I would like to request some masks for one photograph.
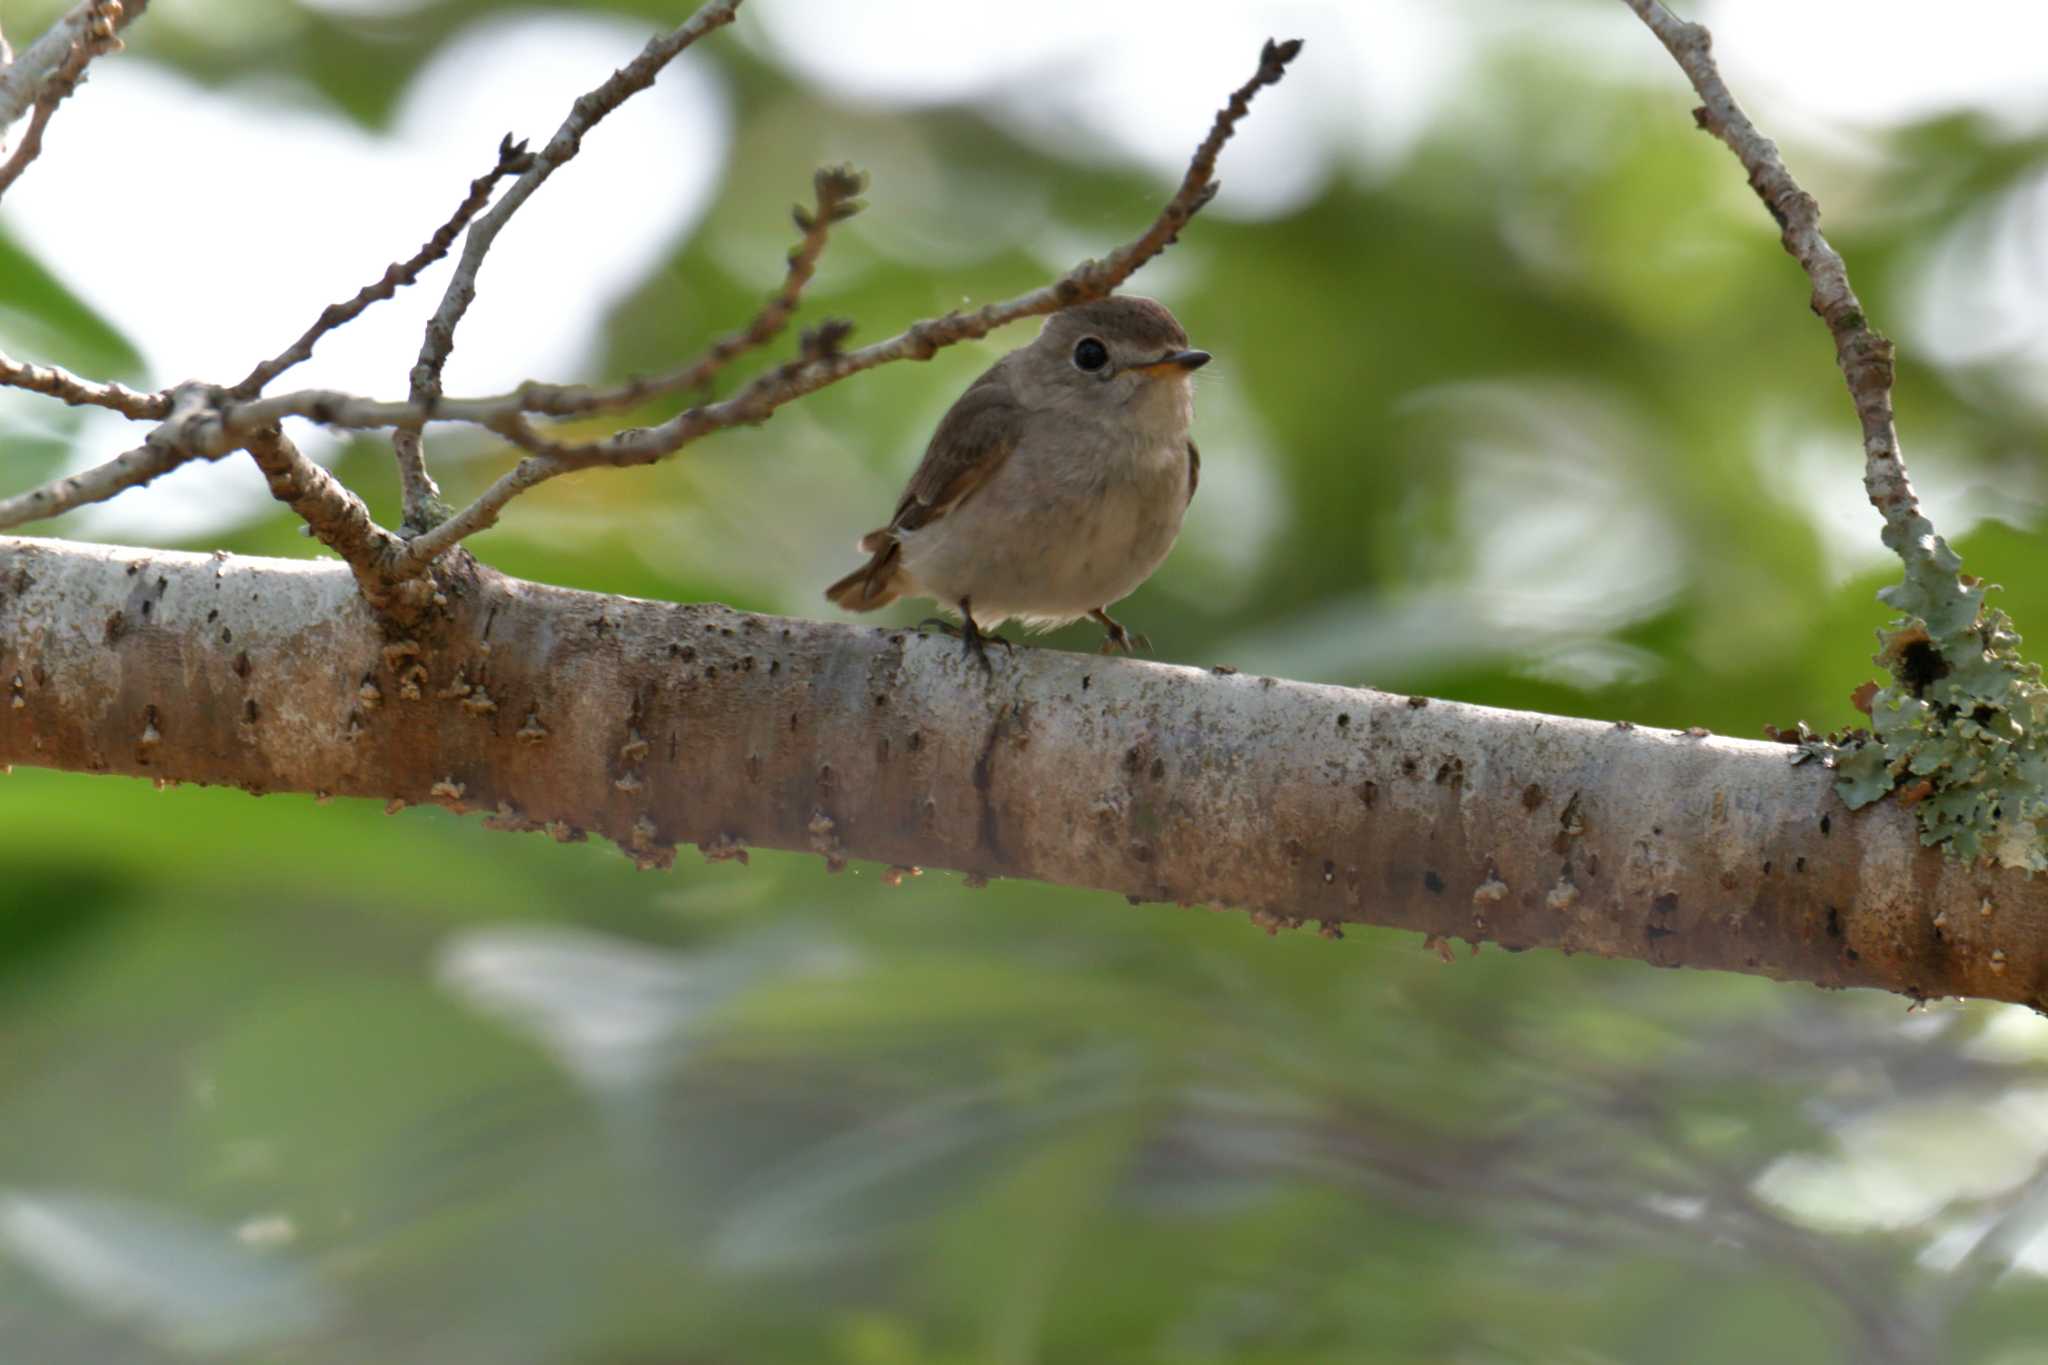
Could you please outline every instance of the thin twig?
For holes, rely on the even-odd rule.
[[[1849,281],[1844,261],[1820,232],[1818,204],[1791,176],[1775,143],[1759,132],[1729,92],[1712,57],[1711,36],[1704,26],[1680,20],[1657,0],[1623,0],[1670,52],[1704,103],[1693,112],[1698,125],[1728,146],[1748,173],[1749,183],[1781,228],[1781,241],[1813,283],[1811,306],[1827,325],[1861,425],[1866,461],[1864,480],[1868,498],[1884,518],[1883,541],[1909,565],[1935,566],[1941,546],[1931,523],[1921,512],[1900,453],[1891,401],[1894,367],[1893,343],[1872,329]]]
[[[478,219],[468,232],[458,264],[435,313],[427,325],[420,353],[410,376],[410,400],[429,416],[441,395],[442,371],[453,346],[455,330],[476,294],[476,278],[497,234],[530,196],[561,166],[577,155],[582,139],[598,122],[634,94],[650,85],[663,67],[705,35],[733,21],[741,0],[712,0],[678,28],[650,39],[639,55],[596,88],[579,97],[554,135],[489,213]],[[393,442],[402,484],[405,527],[422,530],[441,519],[439,491],[427,471],[415,422]]]
[[[201,409],[174,412],[147,447],[79,476],[0,504],[0,527],[82,505],[154,477],[186,459],[218,459],[294,415],[337,429],[390,429],[414,437],[429,422],[463,422],[492,430],[530,454],[461,512],[426,529],[415,516],[439,499],[421,464],[408,488],[407,530],[416,530],[393,573],[414,576],[464,538],[493,524],[502,508],[524,490],[564,473],[601,464],[627,466],[653,462],[714,431],[764,420],[781,406],[884,363],[930,357],[946,346],[980,338],[1006,324],[1106,296],[1166,246],[1215,194],[1214,161],[1260,88],[1278,82],[1302,46],[1296,41],[1266,43],[1255,76],[1233,93],[1195,154],[1177,190],[1143,234],[1099,260],[1085,261],[1051,284],[978,309],[919,321],[892,338],[852,351],[840,349],[849,325],[831,321],[807,333],[796,358],[761,375],[724,401],[687,410],[667,422],[583,444],[558,443],[533,428],[529,416],[563,416],[631,405],[648,397],[647,380],[603,389],[530,384],[500,395],[449,399],[438,396],[442,317],[437,315],[413,378],[434,391],[403,401],[381,401],[332,390],[303,390],[235,403],[224,390],[187,385],[176,393]],[[475,271],[492,235],[536,184],[543,164],[559,164],[594,119],[651,79],[654,69],[703,33],[729,20],[738,0],[701,9],[683,28],[654,41],[633,63],[583,99],[544,152],[489,212],[473,221],[449,296],[473,295]],[[779,301],[796,297],[815,262],[807,230],[784,289],[739,337],[770,336],[787,322]],[[706,379],[745,347],[722,353],[729,339],[670,379],[701,369]],[[462,306],[442,311],[459,320]]]
[[[170,396],[166,393],[140,393],[117,383],[98,383],[86,380],[55,366],[37,366],[0,354],[0,387],[15,387],[56,398],[70,406],[97,406],[107,408],[137,420],[161,419],[170,411]]]
[[[1194,155],[1177,191],[1145,233],[1102,260],[1084,262],[1055,283],[966,315],[954,313],[916,323],[894,338],[848,353],[837,349],[842,330],[814,337],[798,360],[762,375],[725,402],[691,409],[655,427],[629,430],[596,442],[579,445],[546,445],[499,479],[464,510],[411,542],[410,565],[421,568],[462,539],[493,524],[502,508],[522,492],[555,476],[600,464],[623,466],[654,462],[712,431],[765,420],[779,407],[864,370],[902,359],[929,359],[939,348],[983,336],[1007,323],[1105,296],[1174,240],[1181,228],[1215,196],[1214,161],[1260,88],[1277,83],[1302,46],[1301,40],[1267,41],[1255,76],[1233,93]]]
[[[7,69],[0,84],[0,128],[19,116],[24,98],[33,102],[32,119],[12,154],[0,168],[0,196],[4,194],[40,153],[44,132],[58,105],[74,91],[92,59],[123,47],[117,31],[145,10],[149,0],[145,0],[89,0],[69,13]],[[42,65],[59,43],[63,54],[51,68]]]
[[[185,385],[169,395],[165,420],[142,445],[79,474],[60,477],[32,490],[0,500],[0,529],[53,517],[80,507],[110,499],[126,489],[143,485],[192,458],[194,448],[212,448],[216,441],[199,439],[198,431],[216,432],[220,425],[214,415],[214,396],[201,385]],[[199,457],[214,460],[234,449],[230,445]]]
[[[515,143],[508,133],[498,148],[498,162],[488,173],[471,181],[467,195],[448,220],[441,225],[410,259],[389,265],[377,281],[360,289],[350,300],[327,306],[316,321],[288,349],[258,365],[228,393],[237,400],[252,398],[283,372],[308,359],[323,336],[355,319],[376,302],[391,299],[400,288],[412,285],[426,268],[441,259],[470,220],[484,207],[497,183],[506,176],[524,173],[534,162],[523,141]]]
[[[717,339],[700,357],[663,374],[631,380],[620,386],[554,385],[522,385],[521,395],[529,410],[562,417],[636,405],[654,397],[702,388],[738,357],[779,336],[800,304],[802,293],[813,277],[833,225],[856,215],[866,206],[857,198],[867,188],[867,176],[849,166],[820,168],[813,176],[814,202],[811,208],[795,207],[792,215],[803,236],[790,253],[782,285],[746,326]]]
[[[372,605],[381,605],[392,585],[386,571],[404,550],[403,541],[375,523],[361,499],[303,453],[275,426],[254,434],[246,445],[250,455],[264,475],[272,495],[298,513],[314,536],[348,563]]]

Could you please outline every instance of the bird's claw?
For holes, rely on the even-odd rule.
[[[999,644],[1008,652],[1014,652],[1015,643],[999,634],[983,632],[973,625],[971,618],[962,626],[938,617],[929,617],[918,623],[920,629],[929,626],[950,637],[961,639],[963,656],[979,665],[986,676],[992,680],[993,668],[985,647],[987,643]]]

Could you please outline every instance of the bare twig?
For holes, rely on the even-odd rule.
[[[70,406],[100,406],[139,420],[160,419],[170,412],[170,396],[165,393],[139,393],[120,384],[89,381],[54,366],[39,366],[17,361],[0,353],[0,387],[15,387],[56,398]]]
[[[426,268],[442,258],[465,226],[484,207],[499,180],[529,170],[534,162],[523,141],[515,143],[508,133],[498,148],[498,162],[489,172],[471,182],[466,198],[410,259],[388,266],[379,280],[360,289],[349,301],[329,305],[311,327],[283,352],[259,364],[228,392],[232,399],[252,398],[279,375],[309,358],[322,336],[348,323],[373,304],[393,297],[399,288],[411,285]]]
[[[1105,296],[1172,242],[1187,221],[1215,196],[1214,161],[1260,88],[1277,83],[1303,44],[1298,40],[1265,43],[1257,73],[1231,96],[1192,159],[1177,191],[1145,233],[1100,261],[1085,261],[1055,283],[966,315],[954,313],[916,323],[894,338],[849,353],[838,350],[839,331],[809,346],[798,360],[761,376],[724,402],[691,409],[658,426],[625,431],[600,441],[579,445],[545,445],[501,478],[460,513],[411,541],[410,563],[420,569],[461,539],[493,524],[503,507],[525,490],[561,474],[600,464],[623,466],[650,463],[717,429],[763,421],[781,406],[859,372],[900,359],[927,359],[944,346],[982,337],[1003,324]],[[504,426],[497,429],[524,433],[524,426]],[[521,411],[534,411],[521,393]]]
[[[570,415],[635,405],[654,397],[701,388],[741,355],[766,344],[786,327],[817,267],[833,225],[856,215],[864,206],[857,197],[866,190],[867,176],[849,166],[820,168],[814,175],[814,206],[794,208],[793,217],[803,236],[790,253],[783,284],[745,327],[719,338],[698,358],[661,375],[630,380],[624,385],[605,387],[578,385],[524,385],[520,392],[530,411],[543,411],[551,415]]]
[[[113,50],[112,32],[99,31],[99,25],[109,22],[116,31],[145,11],[149,0],[128,0],[124,6],[101,0],[81,0],[11,60],[5,58],[4,43],[0,43],[0,131],[24,115],[49,87],[60,68],[70,60],[80,42],[103,44],[101,51]]]
[[[526,489],[564,473],[597,465],[628,466],[653,462],[714,431],[764,420],[783,405],[883,363],[927,359],[946,346],[981,338],[1005,324],[1108,295],[1167,245],[1215,193],[1214,161],[1260,88],[1277,82],[1302,46],[1299,41],[1266,43],[1255,75],[1233,93],[1195,154],[1175,193],[1143,234],[1099,260],[1084,261],[1053,283],[977,310],[918,321],[892,338],[852,351],[841,349],[849,324],[831,321],[806,333],[796,358],[758,376],[725,401],[692,408],[662,424],[579,445],[557,442],[531,425],[532,416],[567,416],[630,406],[651,395],[702,384],[738,354],[771,338],[785,326],[822,248],[824,221],[852,211],[853,183],[827,185],[832,208],[809,216],[783,288],[745,328],[670,375],[606,388],[530,384],[500,395],[450,399],[439,396],[440,372],[490,239],[551,167],[568,159],[580,134],[698,36],[730,20],[736,0],[701,9],[684,27],[653,41],[634,62],[582,99],[549,144],[492,209],[473,222],[456,273],[413,372],[414,394],[406,402],[380,401],[331,390],[305,390],[236,402],[227,390],[189,385],[177,392],[212,406],[167,421],[144,450],[0,505],[0,527],[53,514],[145,482],[186,459],[218,459],[294,415],[337,429],[396,428],[410,539],[393,573],[414,577],[460,540],[493,524],[504,506]],[[432,422],[462,422],[490,429],[530,454],[454,518],[437,516],[438,493],[418,456],[417,433]]]
[[[61,19],[0,74],[0,129],[33,104],[32,119],[12,154],[0,168],[0,196],[4,194],[40,152],[44,132],[58,105],[74,91],[88,64],[97,57],[122,47],[117,31],[146,8],[146,0],[86,0]]]
[[[1705,27],[1680,20],[1658,0],[1624,0],[1672,55],[1704,103],[1693,114],[1700,127],[1727,145],[1746,169],[1751,186],[1781,228],[1781,241],[1813,283],[1811,306],[1827,325],[1862,428],[1866,462],[1864,479],[1867,496],[1885,520],[1884,543],[1909,564],[1934,565],[1939,548],[1933,525],[1921,513],[1899,449],[1891,402],[1894,367],[1893,344],[1869,326],[1861,304],[1852,289],[1843,260],[1820,232],[1818,204],[1791,176],[1775,143],[1756,129],[1723,82],[1711,52],[1711,36]]]
[[[48,518],[113,497],[126,489],[143,485],[193,457],[195,447],[209,452],[199,458],[218,459],[235,447],[197,439],[199,430],[218,431],[219,423],[213,419],[214,395],[203,386],[186,384],[168,396],[166,419],[141,446],[79,474],[62,477],[22,494],[0,500],[0,529]]]
[[[277,427],[255,433],[247,445],[250,455],[265,476],[272,495],[299,515],[315,537],[337,553],[351,568],[372,605],[381,606],[391,587],[386,571],[404,549],[401,539],[376,524],[361,499],[301,452]]]
[[[428,417],[441,395],[441,374],[453,345],[455,329],[475,296],[476,277],[497,235],[522,204],[560,167],[576,155],[585,134],[629,97],[650,85],[666,64],[705,35],[733,21],[741,0],[712,0],[678,28],[652,38],[639,55],[597,87],[578,98],[560,127],[491,211],[471,226],[454,274],[435,313],[427,325],[420,353],[410,376],[410,399]],[[406,528],[422,530],[440,519],[439,491],[426,470],[416,423],[409,423],[393,446],[401,477]]]

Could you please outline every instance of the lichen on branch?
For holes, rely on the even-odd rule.
[[[1966,861],[1987,855],[2006,867],[2048,869],[2042,829],[2048,818],[2048,751],[2040,737],[2048,706],[2038,666],[2026,663],[2005,613],[1984,606],[1985,584],[1961,572],[1961,561],[1922,512],[1900,453],[1892,409],[1894,344],[1871,327],[1839,254],[1820,231],[1818,203],[1793,179],[1776,145],[1756,128],[1729,91],[1713,58],[1711,36],[1701,24],[1683,22],[1658,0],[1623,0],[1667,48],[1703,102],[1693,113],[1699,127],[1727,145],[1746,169],[1751,186],[1780,227],[1781,241],[1812,282],[1812,309],[1827,324],[1863,432],[1866,494],[1884,519],[1883,543],[1903,561],[1905,579],[1878,596],[1903,614],[1881,636],[1877,659],[1893,676],[1892,686],[1858,691],[1857,704],[1870,715],[1871,727],[1821,739],[1798,727],[1799,760],[1815,756],[1837,771],[1836,790],[1853,810],[1893,793],[1915,808],[1924,843],[1939,844]]]
[[[1915,810],[1924,844],[1944,844],[1961,859],[1989,857],[2001,865],[2033,871],[2048,870],[2048,758],[2048,695],[2040,666],[2021,657],[2021,640],[2005,613],[1984,602],[1989,585],[1960,572],[1960,558],[1938,538],[1929,557],[1908,560],[1905,580],[1878,593],[1881,600],[1904,613],[1879,635],[1881,649],[1874,661],[1889,669],[1891,685],[1858,691],[1857,704],[1869,713],[1869,729],[1803,743],[1801,752],[1819,757],[1836,771],[1836,791],[1853,810],[1892,794]]]

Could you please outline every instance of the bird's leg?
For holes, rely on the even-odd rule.
[[[962,598],[957,606],[964,624],[957,626],[940,618],[926,618],[919,626],[935,626],[943,633],[961,638],[963,645],[963,655],[979,664],[985,674],[992,679],[993,669],[986,652],[985,642],[994,642],[1013,652],[1015,644],[999,634],[982,632],[971,614],[970,598]]]
[[[1150,652],[1151,647],[1149,639],[1143,633],[1133,634],[1108,614],[1106,609],[1098,608],[1090,611],[1090,616],[1104,626],[1107,633],[1099,652],[1106,654],[1121,652],[1128,655],[1140,652]]]

